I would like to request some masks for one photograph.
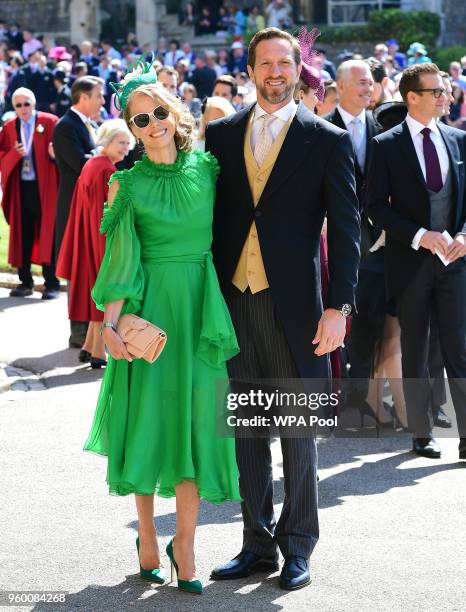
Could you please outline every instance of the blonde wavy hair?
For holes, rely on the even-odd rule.
[[[161,105],[170,111],[175,118],[175,125],[176,123],[174,138],[177,151],[192,151],[193,138],[194,120],[187,106],[178,98],[169,93],[160,83],[155,83],[138,86],[129,96],[124,114],[124,118],[131,131],[129,120],[132,116],[131,107],[131,102],[136,95],[145,95],[151,98],[156,104]]]

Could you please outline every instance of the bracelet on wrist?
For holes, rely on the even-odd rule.
[[[108,328],[113,330],[116,334],[117,332],[117,330],[115,324],[111,322],[103,322],[100,327],[100,333],[102,336],[104,329]]]

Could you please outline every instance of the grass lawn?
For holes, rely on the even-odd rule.
[[[12,272],[15,270],[7,263],[8,257],[9,227],[5,219],[2,211],[0,209],[0,272]],[[33,265],[32,268],[33,274],[41,275],[41,270],[40,266]]]
[[[2,212],[0,215],[0,272],[11,271],[12,269],[7,262],[8,254],[9,227],[6,222]]]

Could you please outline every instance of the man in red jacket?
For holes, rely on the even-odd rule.
[[[0,134],[0,162],[1,184],[3,195],[1,203],[10,231],[8,262],[18,269],[20,284],[10,292],[10,296],[23,297],[33,294],[33,278],[31,272],[31,263],[41,264],[46,285],[41,299],[53,299],[59,296],[59,282],[55,275],[54,242],[55,216],[58,181],[58,175],[55,163],[52,142],[52,133],[58,118],[54,115],[35,110],[36,100],[32,90],[22,87],[13,92],[12,103],[17,117],[6,123]]]

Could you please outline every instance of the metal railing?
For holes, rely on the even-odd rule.
[[[387,8],[400,8],[402,0],[328,0],[327,11],[329,25],[362,25],[367,23],[369,13],[373,10],[379,10]]]

